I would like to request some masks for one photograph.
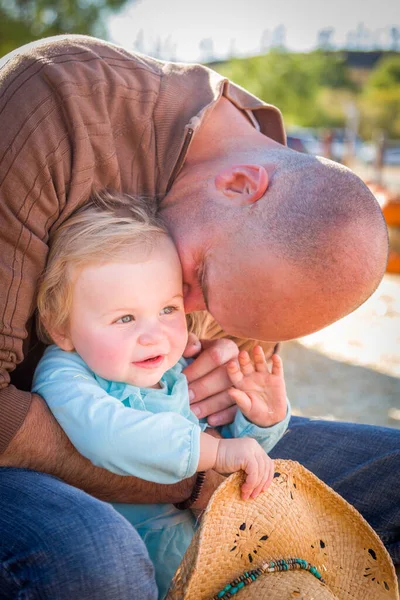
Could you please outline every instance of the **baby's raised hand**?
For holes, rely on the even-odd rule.
[[[281,421],[285,418],[287,410],[286,390],[282,362],[277,354],[272,355],[272,371],[269,371],[262,346],[256,346],[253,351],[254,366],[247,351],[240,351],[238,361],[234,360],[230,361],[227,366],[228,375],[234,387],[229,389],[228,392],[246,418],[253,423],[261,427],[269,427]]]

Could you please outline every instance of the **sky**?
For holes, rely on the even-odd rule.
[[[156,54],[158,40],[162,41],[162,58],[188,62],[205,60],[211,54],[223,58],[230,55],[244,56],[260,53],[262,37],[266,48],[273,41],[279,40],[279,26],[284,26],[284,41],[287,49],[297,51],[307,51],[315,47],[318,31],[327,28],[334,28],[332,39],[335,46],[344,46],[349,33],[360,27],[374,32],[375,37],[382,46],[388,43],[386,27],[400,26],[400,0],[163,0],[134,0],[129,2],[120,14],[112,16],[108,22],[109,40],[131,49],[135,48],[149,54]]]

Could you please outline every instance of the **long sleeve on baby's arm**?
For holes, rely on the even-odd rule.
[[[291,408],[289,400],[287,398],[287,412],[285,418],[281,421],[274,425],[269,427],[260,427],[251,422],[238,410],[235,418],[232,424],[225,426],[220,429],[221,435],[226,438],[234,438],[249,437],[258,441],[259,443],[267,453],[272,450],[272,449],[283,436],[288,426],[291,414]]]
[[[191,476],[196,472],[200,453],[200,427],[178,414],[171,412],[152,413],[127,407],[118,399],[111,396],[102,389],[93,373],[76,353],[65,352],[54,346],[48,348],[37,368],[32,389],[43,397],[57,420],[77,450],[96,465],[120,475],[132,475],[145,480],[166,484],[171,484]]]
[[[291,415],[291,406],[288,398],[286,398],[287,404],[287,410],[285,418],[274,425],[267,427],[259,427],[247,419],[238,408],[234,421],[230,424],[216,428],[223,438],[238,438],[249,437],[257,440],[267,453],[271,451],[282,437],[287,430]],[[190,364],[191,360],[181,358],[180,362],[183,368]],[[206,419],[202,419],[202,424],[206,423]]]

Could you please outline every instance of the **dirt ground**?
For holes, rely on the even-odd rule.
[[[288,395],[291,401],[294,415],[315,417],[333,420],[348,421],[400,428],[400,275],[387,274],[374,294],[366,303],[349,316],[321,331],[301,339],[283,344],[281,352],[284,363]]]

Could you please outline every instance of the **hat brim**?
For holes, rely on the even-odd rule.
[[[266,561],[276,561],[280,559],[299,558],[309,562],[318,569],[326,583],[322,584],[309,571],[290,571],[263,575],[255,582],[239,591],[236,597],[264,599],[307,598],[350,600],[399,600],[398,589],[393,564],[381,540],[359,513],[341,497],[305,468],[293,461],[275,460],[275,478],[267,491],[254,500],[243,501],[240,497],[240,487],[244,480],[243,472],[231,476],[216,490],[204,514],[199,528],[191,543],[173,580],[167,600],[210,600],[228,583],[245,572],[256,568]]]

